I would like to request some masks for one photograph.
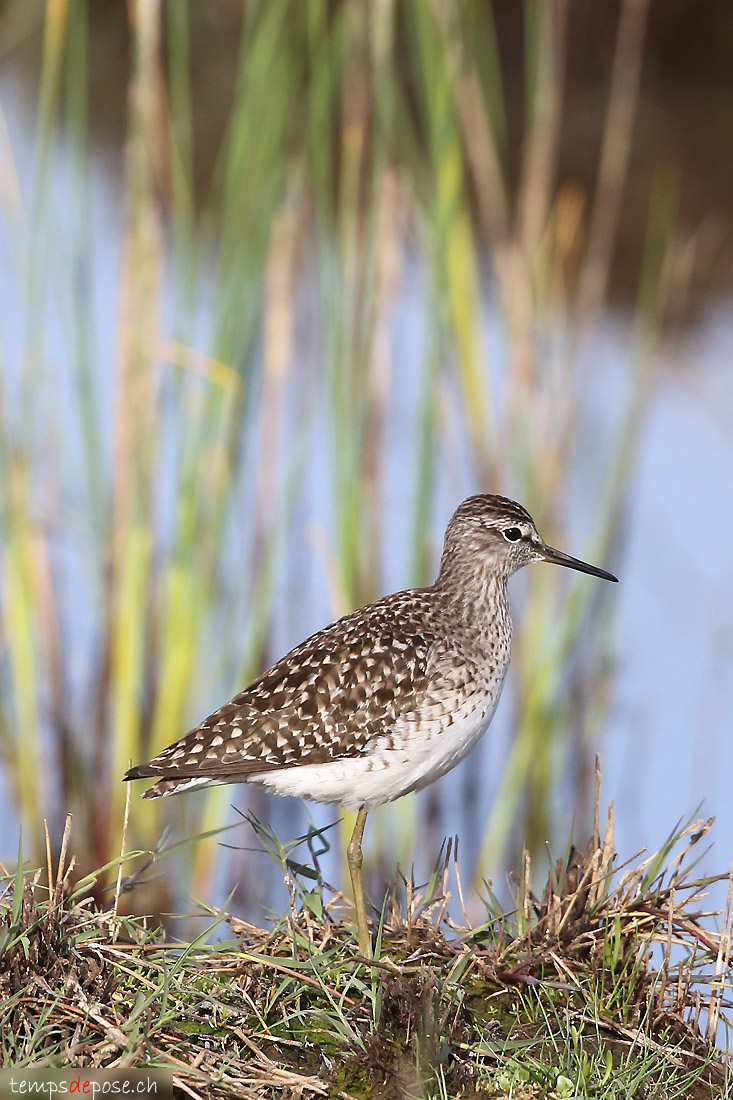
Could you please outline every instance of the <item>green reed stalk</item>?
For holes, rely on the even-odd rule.
[[[131,4],[132,57],[123,188],[125,223],[116,330],[109,339],[94,301],[95,247],[90,235],[89,32],[94,8],[75,0],[46,5],[35,190],[26,233],[8,186],[0,194],[27,289],[22,438],[12,429],[4,384],[0,459],[3,476],[3,640],[8,654],[8,697],[0,706],[0,735],[16,805],[36,837],[46,808],[36,783],[42,734],[62,762],[57,801],[85,817],[100,864],[118,850],[125,766],[160,749],[259,670],[269,656],[268,635],[290,521],[315,423],[326,428],[332,519],[324,544],[333,615],[379,595],[384,538],[411,538],[410,584],[430,580],[436,557],[432,514],[439,483],[459,495],[450,421],[467,437],[474,487],[517,494],[532,508],[547,535],[560,543],[593,332],[588,285],[604,289],[613,243],[602,224],[586,242],[583,195],[557,186],[556,167],[562,134],[566,3],[526,4],[526,94],[518,159],[490,6],[454,0],[383,0],[378,4],[254,0],[243,7],[234,89],[208,190],[200,195],[201,151],[195,146],[197,6],[145,0]],[[529,610],[517,632],[511,691],[517,735],[501,795],[486,826],[479,872],[496,870],[515,831],[533,847],[550,830],[552,792],[569,765],[567,657],[574,656],[579,696],[597,699],[597,672],[611,661],[611,639],[596,632],[597,650],[583,657],[577,646],[596,616],[596,595],[539,566],[529,577]],[[399,533],[383,528],[391,474],[384,461],[385,429],[395,414],[401,360],[391,334],[409,260],[419,266],[427,289],[418,333],[423,348],[415,434],[403,443],[411,475],[412,512]],[[99,648],[86,663],[81,705],[70,689],[69,618],[55,540],[62,529],[72,545]],[[639,328],[627,369],[629,394],[643,398],[650,383],[650,350],[662,316],[664,234],[655,231],[638,306]],[[606,517],[619,515],[644,402],[621,415],[589,530],[602,557],[612,540]],[[219,821],[231,794],[218,790],[202,802],[134,803],[130,843],[152,849],[162,820],[207,830]],[[42,396],[45,367],[43,294],[49,288],[60,305],[73,419],[56,421]],[[73,169],[71,209],[55,210],[52,187],[62,96]],[[418,802],[408,799],[393,811],[405,863],[418,832]],[[205,895],[220,858],[211,839],[200,845],[193,870],[194,889]],[[616,82],[609,102],[609,148],[634,117]],[[630,19],[626,4],[618,51],[638,65],[640,24]],[[597,729],[599,709],[581,703],[571,714],[584,745]],[[46,270],[51,244],[66,235],[71,278]],[[48,525],[40,501],[71,501],[73,519]],[[617,201],[625,172],[605,163],[603,193]],[[105,395],[110,376],[115,385],[113,421],[106,422]],[[587,246],[590,261],[579,278],[575,256]],[[297,429],[289,435],[284,424],[297,403]],[[614,82],[634,71],[618,62]],[[99,353],[111,343],[114,368]],[[235,533],[238,560],[226,551]]]

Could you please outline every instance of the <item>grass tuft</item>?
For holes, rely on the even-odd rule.
[[[323,882],[318,867],[303,864],[258,821],[255,829],[278,859],[291,887],[293,906],[265,929],[220,910],[207,910],[212,925],[191,943],[173,941],[144,917],[119,914],[116,899],[105,909],[73,882],[73,861],[56,869],[7,871],[0,882],[0,1060],[4,1066],[170,1067],[180,1088],[192,1097],[300,1095],[339,1097],[470,1096],[732,1098],[733,1078],[718,1043],[728,1037],[731,1019],[731,912],[716,931],[703,899],[715,878],[695,878],[690,853],[707,834],[711,821],[680,825],[662,851],[618,867],[610,811],[604,837],[596,831],[583,850],[573,847],[552,865],[542,894],[532,891],[528,857],[515,883],[514,909],[503,912],[490,893],[481,925],[455,918],[449,883],[454,875],[462,898],[454,844],[448,842],[427,888],[406,881],[386,899],[378,924],[379,956],[371,968],[358,960],[352,927],[343,918],[344,898]],[[211,930],[228,925],[229,938],[209,943]],[[326,839],[319,833],[302,838],[312,850]]]

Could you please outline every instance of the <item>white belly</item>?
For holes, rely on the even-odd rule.
[[[420,728],[406,723],[394,732],[393,747],[377,745],[372,753],[359,757],[345,758],[322,764],[303,765],[280,769],[255,776],[250,780],[280,794],[329,803],[339,803],[352,810],[363,806],[368,810],[426,786],[453,768],[474,746],[489,726],[498,700],[498,692],[493,700],[485,696],[479,706],[455,715],[451,724],[440,728],[431,722]]]

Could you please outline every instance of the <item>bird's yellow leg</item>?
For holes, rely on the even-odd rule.
[[[369,934],[362,876],[362,849],[361,845],[367,816],[365,808],[361,807],[358,812],[354,829],[347,850],[347,859],[352,886],[355,907],[359,947],[360,954],[367,959],[371,957],[371,943]]]

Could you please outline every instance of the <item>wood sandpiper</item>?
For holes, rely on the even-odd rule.
[[[339,805],[358,811],[347,855],[355,902],[360,954],[369,958],[371,949],[361,873],[363,832],[368,811],[427,785],[457,765],[486,731],[495,712],[509,660],[512,631],[507,595],[507,578],[528,562],[548,561],[615,582],[617,578],[545,544],[528,512],[520,504],[496,495],[476,495],[462,502],[447,525],[438,578],[430,587],[394,593],[339,619],[300,644],[231,700],[148,763],[129,769],[124,779],[157,778],[144,797],[153,798],[220,784],[254,782],[278,793]]]

